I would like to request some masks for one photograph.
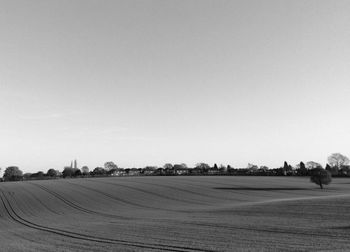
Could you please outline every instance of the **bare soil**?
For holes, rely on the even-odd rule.
[[[0,237],[1,251],[317,251],[321,250],[338,251],[350,250],[350,179],[333,179],[332,184],[321,190],[307,178],[287,177],[246,177],[212,176],[186,177],[119,177],[80,179],[63,179],[43,181],[0,183]]]

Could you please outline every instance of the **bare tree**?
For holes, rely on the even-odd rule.
[[[343,165],[345,165],[349,164],[350,161],[348,157],[339,153],[332,153],[328,158],[328,162],[332,167],[336,167],[340,169]]]
[[[322,168],[322,165],[316,162],[312,161],[308,161],[306,164],[307,169],[310,169],[308,170],[320,167]]]

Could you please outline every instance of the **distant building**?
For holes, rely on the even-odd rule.
[[[126,173],[124,169],[114,169],[112,173],[109,174],[112,176],[125,176],[126,174]]]
[[[72,160],[71,163],[70,168],[78,169],[76,168],[78,168],[77,164],[77,160],[75,158],[74,163]]]

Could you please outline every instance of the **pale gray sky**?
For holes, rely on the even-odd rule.
[[[328,155],[334,152],[350,155],[350,121],[349,117],[350,73],[350,1],[317,0],[313,1],[204,1],[143,1],[61,1],[0,1],[0,167],[18,165],[25,173],[53,168],[61,169],[76,157],[79,164],[93,168],[107,161],[113,161],[123,167],[162,165],[166,162],[176,163],[183,162],[191,166],[198,162],[231,164],[236,167],[245,167],[248,162],[273,167],[282,166],[284,159],[294,165],[301,160],[306,161],[313,160],[324,164]]]

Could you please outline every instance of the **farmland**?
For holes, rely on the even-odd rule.
[[[309,182],[308,178],[288,177],[249,177],[213,176],[179,177],[117,177],[82,179],[66,179],[4,183],[0,183],[0,237],[1,251],[194,251],[263,251],[298,250],[302,251],[319,250],[350,250],[350,210],[350,181],[344,178],[334,179],[331,185],[322,190],[316,185]]]

